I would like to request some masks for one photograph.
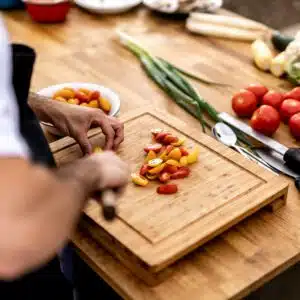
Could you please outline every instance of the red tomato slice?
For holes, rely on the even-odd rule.
[[[178,188],[176,184],[168,184],[160,186],[157,189],[157,193],[162,194],[173,194],[177,192],[178,190]]]
[[[178,171],[178,167],[177,166],[169,165],[167,164],[163,171],[169,173],[169,174],[173,174],[177,172]]]
[[[174,148],[174,146],[170,145],[169,144],[166,148],[166,154],[168,155]]]
[[[161,141],[162,143],[163,139],[170,133],[165,132],[162,132],[158,133],[155,137],[156,141],[160,143]]]
[[[162,145],[157,143],[158,144],[153,144],[149,145],[144,148],[144,151],[147,153],[151,150],[157,153],[160,152],[160,151],[162,147]]]
[[[189,176],[190,172],[190,169],[187,167],[182,167],[180,168],[179,168],[177,172],[172,174],[171,175],[171,179],[181,179]]]
[[[169,134],[167,134],[164,138],[162,142],[163,144],[168,145],[172,143],[174,143],[178,141],[178,138],[173,136]]]
[[[182,156],[186,156],[190,154],[189,153],[185,147],[181,147],[178,149],[180,149]]]
[[[165,183],[169,181],[170,179],[170,174],[166,172],[163,172],[159,177],[160,182]]]
[[[145,176],[149,169],[149,166],[146,164],[142,166],[140,170],[140,174],[141,176]]]

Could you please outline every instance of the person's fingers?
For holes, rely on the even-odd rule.
[[[99,122],[98,120],[97,122],[101,128],[103,132],[106,137],[106,143],[105,148],[106,150],[110,150],[113,148],[114,142],[115,132],[110,123],[108,120],[109,119],[103,119]]]
[[[113,147],[114,151],[115,149],[116,151],[119,146],[124,140],[124,125],[121,123],[112,123],[113,128],[115,131],[115,135]]]
[[[84,155],[93,153],[92,152],[92,148],[91,143],[90,143],[86,132],[78,132],[75,136],[75,138],[81,149]]]

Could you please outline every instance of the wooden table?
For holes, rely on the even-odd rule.
[[[57,25],[40,25],[32,23],[24,12],[5,13],[8,28],[14,41],[28,43],[36,49],[38,56],[32,84],[33,90],[57,83],[75,81],[94,82],[109,86],[117,91],[121,97],[121,114],[130,110],[150,104],[168,111],[187,123],[197,125],[196,121],[168,99],[144,74],[135,58],[115,40],[115,27],[124,27],[154,53],[198,74],[203,74],[212,79],[234,84],[234,88],[214,88],[204,85],[195,84],[203,97],[220,110],[230,111],[230,97],[234,90],[253,82],[260,82],[272,88],[281,90],[290,86],[286,83],[259,71],[252,65],[249,48],[249,44],[215,39],[210,39],[192,35],[185,31],[183,19],[167,19],[142,8],[121,16],[92,16],[75,8],[70,12],[68,23]],[[184,299],[240,299],[298,261],[300,250],[300,208],[299,195],[291,182],[287,206],[274,213],[261,211],[174,265],[174,275],[164,283],[154,288],[149,288],[135,278],[110,255],[92,241],[86,232],[78,232],[74,238],[74,242],[85,260],[117,291],[126,299],[164,299],[169,300]],[[275,137],[286,145],[292,146],[293,142],[286,127],[282,127]]]

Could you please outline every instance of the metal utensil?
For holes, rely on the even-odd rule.
[[[214,126],[212,130],[213,134],[216,138],[218,140],[225,145],[232,148],[241,154],[245,157],[253,161],[256,161],[258,164],[272,172],[277,174],[277,171],[268,164],[262,159],[249,151],[246,149],[237,145],[237,137],[233,130],[227,125],[224,123],[219,122]]]
[[[294,179],[295,181],[295,185],[298,190],[300,190],[300,174],[295,172],[286,166],[282,156],[273,150],[266,148],[262,148],[264,149],[257,149],[256,152],[258,155],[270,165],[281,173],[286,175]]]
[[[288,167],[296,172],[300,170],[300,148],[289,148],[283,145],[271,138],[259,133],[254,130],[249,126],[243,122],[238,120],[230,115],[226,113],[220,113],[219,116],[224,122],[240,130],[248,135],[252,137],[266,146],[271,149],[282,155],[283,159]]]

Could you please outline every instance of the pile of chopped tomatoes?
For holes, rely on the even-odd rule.
[[[183,179],[189,176],[191,171],[188,166],[198,161],[199,149],[197,146],[193,149],[189,151],[184,145],[185,139],[177,137],[168,132],[161,129],[153,129],[151,132],[154,143],[146,146],[144,149],[145,153],[145,160],[138,173],[131,174],[132,182],[137,185],[142,186],[147,186],[150,181],[157,181],[163,184],[157,187],[157,193],[162,194],[173,194],[177,192],[178,188],[177,184],[170,183],[171,180]]]

